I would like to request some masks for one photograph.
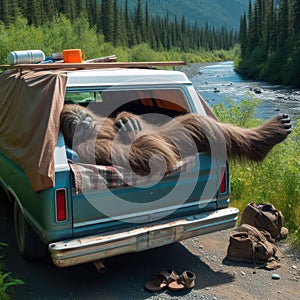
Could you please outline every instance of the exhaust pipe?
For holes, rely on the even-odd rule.
[[[94,264],[96,268],[99,273],[104,274],[107,270],[106,266],[105,266],[101,260],[96,260],[98,261],[94,261],[93,264]]]

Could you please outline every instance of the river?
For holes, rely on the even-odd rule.
[[[196,88],[209,105],[217,104],[224,101],[228,97],[237,103],[244,99],[250,99],[250,94],[252,94],[255,98],[261,100],[257,110],[256,117],[267,119],[281,113],[288,113],[291,117],[300,118],[300,89],[289,86],[280,85],[244,79],[234,70],[234,66],[232,61],[226,61],[226,62],[199,64],[192,64],[186,72]]]

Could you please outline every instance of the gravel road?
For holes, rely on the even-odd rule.
[[[157,300],[178,299],[182,300],[209,299],[276,299],[293,300],[300,299],[300,253],[294,250],[285,242],[279,245],[281,249],[286,255],[281,261],[281,268],[274,271],[269,271],[262,269],[254,270],[252,266],[241,264],[233,264],[225,259],[230,233],[234,230],[227,230],[190,239],[161,248],[138,253],[117,256],[106,260],[107,273],[99,274],[93,264],[86,264],[64,269],[56,268],[49,257],[41,261],[30,263],[23,260],[18,253],[13,231],[12,214],[11,207],[4,197],[0,195],[0,242],[5,242],[9,246],[4,250],[5,257],[3,261],[6,270],[10,271],[14,277],[18,277],[25,281],[25,285],[16,287],[13,299],[18,300],[91,300],[97,299],[106,300]],[[193,271],[196,275],[196,286],[190,291],[171,292],[167,290],[157,293],[146,292],[143,287],[145,282],[153,277],[160,271],[170,269],[176,270],[179,274],[185,270]],[[276,273],[281,277],[277,280],[272,279],[272,275]]]

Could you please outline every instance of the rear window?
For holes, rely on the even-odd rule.
[[[96,113],[105,117],[109,116],[113,117],[119,113],[119,112],[126,111],[139,115],[151,113],[163,114],[172,117],[190,112],[190,110],[184,92],[180,89],[142,89],[140,90],[120,90],[116,91],[114,90],[73,92],[69,91],[66,94],[65,102],[70,103],[79,104],[83,106],[87,106]]]

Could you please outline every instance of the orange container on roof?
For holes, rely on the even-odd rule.
[[[68,50],[63,50],[63,59],[65,63],[82,63],[82,53],[81,49],[66,49]]]

